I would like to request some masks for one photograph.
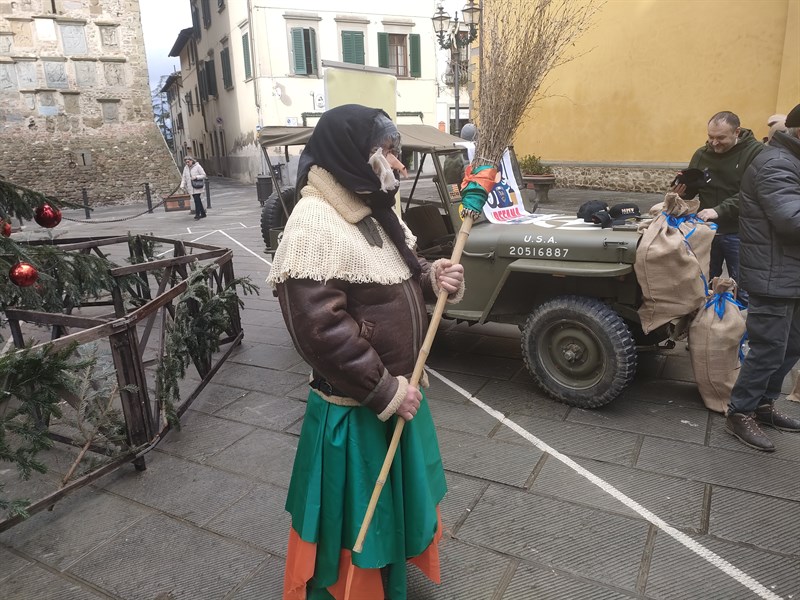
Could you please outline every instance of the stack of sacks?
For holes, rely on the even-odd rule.
[[[676,194],[668,193],[665,198],[661,212],[651,221],[643,224],[639,229],[643,234],[638,246],[634,269],[643,294],[643,301],[638,311],[643,331],[647,333],[671,321],[692,313],[700,307],[708,293],[707,282],[710,260],[710,250],[717,225],[702,221],[696,217],[699,201],[685,201]]]
[[[742,346],[746,337],[745,318],[741,312],[744,307],[736,301],[736,282],[731,278],[714,278],[711,285],[712,292],[704,306],[697,314],[689,328],[689,346],[694,376],[704,403],[709,410],[725,413],[733,387],[737,379],[743,357]]]

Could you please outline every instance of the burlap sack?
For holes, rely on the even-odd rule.
[[[710,224],[697,220],[695,214],[699,206],[699,201],[685,201],[676,194],[670,193],[665,196],[662,212],[648,223],[640,227],[642,238],[638,246],[634,267],[644,300],[638,310],[643,331],[647,333],[673,320],[691,313],[701,305],[707,294],[707,275],[710,259],[710,250],[715,228]]]
[[[732,389],[738,376],[741,363],[740,357],[741,347],[745,333],[745,318],[735,300],[736,284],[732,278],[715,278],[711,285],[713,292],[698,313],[689,328],[689,349],[695,380],[705,405],[710,410],[722,413],[726,411]]]
[[[787,396],[787,400],[795,402],[800,402],[800,366],[795,366],[791,372],[794,383],[793,389],[791,393]]]

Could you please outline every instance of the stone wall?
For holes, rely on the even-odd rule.
[[[583,188],[637,192],[666,192],[675,174],[682,167],[676,166],[648,166],[626,165],[577,165],[555,165],[551,167],[556,177],[556,186],[568,188]]]
[[[13,182],[71,200],[80,200],[84,187],[92,203],[130,202],[143,198],[143,182],[149,182],[155,195],[168,193],[179,184],[180,173],[154,121],[140,18],[138,0],[19,0],[0,4],[0,173]]]

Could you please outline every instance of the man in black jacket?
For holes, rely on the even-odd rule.
[[[731,395],[726,422],[727,430],[745,444],[756,449],[771,452],[776,448],[758,425],[763,424],[784,431],[800,432],[800,421],[776,411],[774,404],[780,393],[785,376],[800,358],[800,104],[789,113],[786,120],[787,132],[775,132],[768,148],[755,157],[743,178],[741,187],[739,228],[741,240],[740,261],[741,285],[750,292],[747,327],[750,349],[746,356]]]

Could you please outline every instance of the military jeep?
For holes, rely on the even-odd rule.
[[[596,408],[613,401],[635,375],[638,343],[652,345],[668,337],[665,327],[644,337],[636,310],[641,302],[641,293],[633,268],[639,235],[633,226],[603,228],[570,215],[533,213],[532,218],[517,223],[495,224],[480,216],[474,225],[462,256],[468,286],[463,301],[446,307],[444,317],[474,323],[497,322],[515,324],[520,328],[522,358],[535,381],[551,398],[577,407]],[[404,153],[415,152],[419,165],[408,197],[401,197],[401,216],[417,238],[418,253],[430,260],[449,256],[461,222],[459,186],[447,182],[444,162],[465,151],[458,143],[464,141],[426,125],[399,125]],[[295,199],[295,189],[279,189],[275,181],[276,191],[264,204],[261,220],[262,231],[268,252],[274,252]],[[268,147],[305,143],[313,128],[269,127],[261,130],[260,141],[266,157]],[[427,157],[432,158],[432,185],[419,186]],[[521,181],[511,147],[511,161],[517,174],[516,181]],[[419,187],[427,187],[426,193],[414,195]]]

